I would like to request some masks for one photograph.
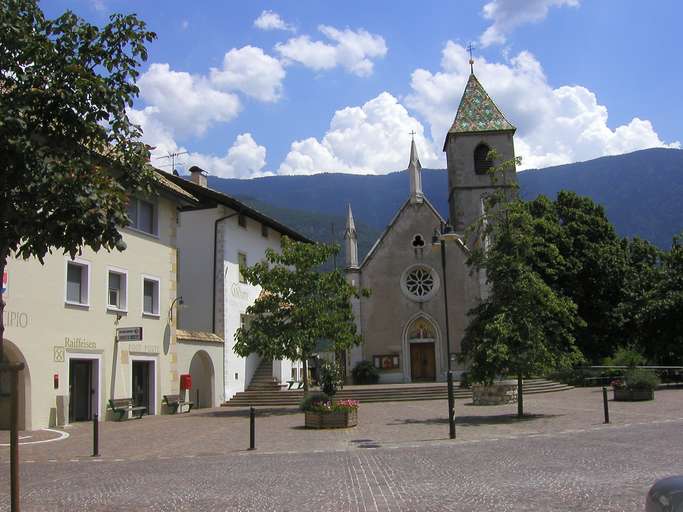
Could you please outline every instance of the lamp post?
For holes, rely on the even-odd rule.
[[[445,327],[447,354],[447,378],[448,400],[449,435],[450,439],[455,439],[456,435],[455,418],[455,403],[453,385],[453,377],[451,357],[450,335],[449,328],[449,313],[447,291],[446,258],[446,241],[455,239],[457,236],[451,225],[447,223],[435,229],[432,239],[433,248],[440,245],[443,282],[445,317]]]

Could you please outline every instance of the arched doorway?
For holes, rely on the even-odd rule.
[[[10,341],[5,339],[3,344],[5,356],[10,363],[24,363],[24,369],[19,373],[18,404],[19,425],[18,426],[20,430],[31,430],[30,383],[30,373],[28,365],[23,355],[17,346]],[[7,394],[10,390],[10,384],[9,375],[0,377],[0,430],[9,430],[10,412],[10,398]]]
[[[404,359],[405,363],[404,376],[411,382],[434,382],[440,371],[439,365],[439,340],[435,324],[425,316],[420,315],[407,324],[404,337]]]
[[[214,407],[214,370],[213,363],[207,352],[203,350],[199,350],[194,355],[191,361],[189,373],[192,379],[192,386],[190,400],[195,402],[195,408]]]

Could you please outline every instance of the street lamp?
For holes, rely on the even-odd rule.
[[[455,406],[453,384],[453,377],[451,355],[449,324],[449,314],[447,292],[446,259],[446,242],[457,239],[457,235],[450,224],[446,223],[435,229],[432,239],[432,247],[440,246],[443,282],[445,317],[445,325],[447,356],[447,369],[448,407],[449,429],[449,435],[450,439],[455,439],[456,435],[455,418]]]

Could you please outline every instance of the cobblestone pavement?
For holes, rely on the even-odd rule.
[[[243,411],[200,411],[187,415],[102,424],[101,458],[89,458],[91,442],[88,425],[74,425],[67,440],[21,446],[23,511],[148,509],[153,510],[371,510],[587,510],[622,511],[641,510],[645,493],[655,479],[683,472],[683,391],[658,391],[654,403],[610,403],[613,423],[602,425],[600,392],[584,389],[554,394],[530,396],[526,403],[530,417],[520,422],[511,417],[515,407],[476,407],[458,403],[458,440],[443,439],[447,431],[442,401],[362,405],[359,428],[340,431],[307,431],[301,428],[303,417],[288,410],[263,413],[258,422],[257,452],[246,452],[248,426]],[[7,448],[0,449],[0,511],[8,510],[9,469]]]

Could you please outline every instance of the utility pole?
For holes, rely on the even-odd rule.
[[[333,223],[332,221],[331,226],[332,243],[336,243],[335,229],[334,222]],[[337,270],[337,259],[336,254],[337,253],[333,254],[333,258],[334,270]]]

